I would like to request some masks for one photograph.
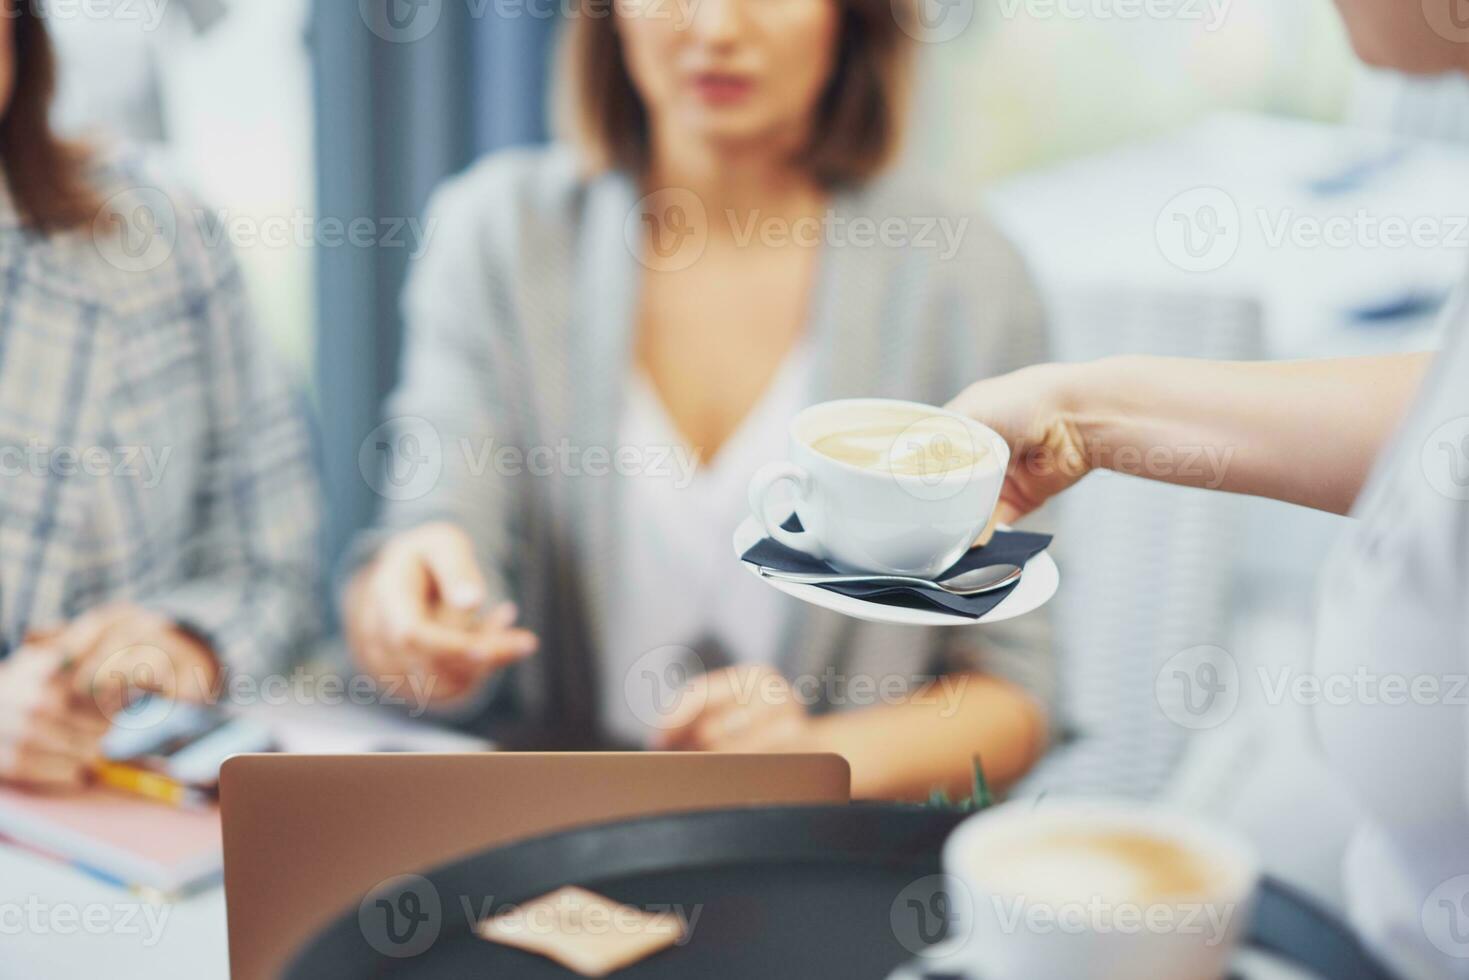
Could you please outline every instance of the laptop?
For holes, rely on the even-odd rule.
[[[241,755],[228,760],[221,770],[224,864],[231,972],[234,980],[274,980],[308,939],[382,882],[398,875],[419,872],[494,846],[570,828],[660,813],[741,806],[845,803],[851,799],[848,762],[836,755],[758,755],[627,753],[476,753],[325,756],[295,755]]]

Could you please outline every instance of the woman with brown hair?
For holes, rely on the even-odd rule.
[[[1006,627],[936,631],[858,623],[790,601],[747,574],[729,552],[751,472],[784,452],[787,419],[808,403],[853,394],[944,402],[975,363],[996,374],[1044,357],[1043,317],[1028,275],[1010,246],[983,220],[881,174],[900,142],[911,52],[889,0],[586,1],[569,22],[561,80],[569,146],[498,154],[442,188],[433,206],[435,233],[407,288],[405,372],[388,406],[389,438],[412,466],[384,487],[383,529],[364,542],[343,602],[350,642],[364,671],[380,676],[430,673],[444,712],[485,731],[506,719],[531,723],[535,743],[613,743],[724,751],[835,750],[851,760],[858,794],[907,797],[968,784],[976,754],[999,786],[1015,782],[1043,751],[1051,680],[1046,622],[1037,616]]]
[[[317,499],[306,431],[295,403],[267,362],[248,316],[238,268],[197,217],[205,212],[130,159],[103,157],[57,139],[47,119],[56,71],[40,8],[22,0],[0,0],[0,781],[54,790],[83,785],[112,715],[141,688],[197,701],[213,696],[227,672],[266,673],[306,637],[314,606]]]

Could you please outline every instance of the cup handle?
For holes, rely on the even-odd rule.
[[[820,560],[827,559],[827,553],[810,531],[792,532],[781,526],[782,517],[773,521],[768,515],[768,498],[771,490],[785,481],[794,484],[798,499],[804,499],[811,491],[811,477],[807,471],[793,463],[777,462],[765,466],[755,474],[749,488],[749,501],[752,512],[770,538],[788,547]]]

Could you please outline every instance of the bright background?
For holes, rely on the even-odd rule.
[[[1224,108],[1245,108],[1325,120],[1341,119],[1352,97],[1354,72],[1346,42],[1327,0],[1234,0],[1219,27],[1191,16],[1207,9],[1195,0],[1178,0],[1178,20],[1115,20],[1039,15],[1047,6],[981,0],[972,23],[953,41],[923,46],[922,79],[908,164],[975,194],[995,179],[1169,130]],[[137,0],[120,0],[115,22],[70,18],[53,24],[67,64],[61,111],[69,126],[90,131],[108,129],[168,141],[205,198],[234,214],[261,217],[316,212],[308,0],[254,0],[231,3],[224,17],[200,36],[182,9],[168,9],[160,29],[145,33],[129,15]],[[313,354],[314,308],[310,257],[295,249],[257,247],[244,254],[263,324],[305,374]]]

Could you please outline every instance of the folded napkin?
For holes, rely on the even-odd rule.
[[[818,587],[844,595],[886,605],[953,613],[978,619],[990,612],[1018,586],[1018,582],[1002,590],[971,597],[953,596],[938,590],[904,586],[861,584],[855,585],[823,585]],[[1049,546],[1053,539],[1051,535],[1013,531],[997,531],[988,545],[970,550],[949,570],[938,578],[943,579],[967,571],[999,564],[1025,565]],[[782,572],[805,573],[836,573],[836,569],[824,562],[765,537],[742,556],[743,561]],[[795,533],[802,530],[799,520],[793,515],[784,526]]]

